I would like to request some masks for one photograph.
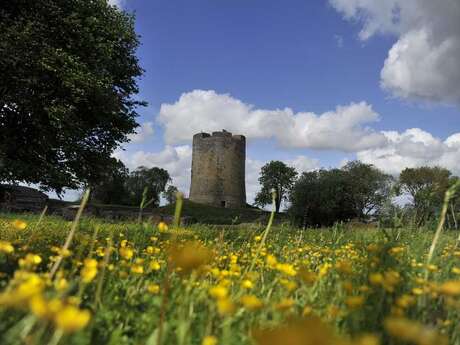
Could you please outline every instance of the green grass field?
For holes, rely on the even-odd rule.
[[[340,228],[302,231],[288,226],[276,225],[267,233],[242,227],[225,230],[199,225],[187,228],[168,229],[147,224],[125,223],[110,224],[94,219],[82,219],[75,228],[75,234],[67,250],[62,250],[73,224],[58,218],[31,216],[2,214],[0,220],[0,344],[202,344],[206,345],[221,344],[313,345],[332,344],[460,344],[460,248],[456,247],[457,233],[444,233],[437,244],[431,263],[427,265],[427,254],[433,239],[434,231],[358,229],[348,230]]]

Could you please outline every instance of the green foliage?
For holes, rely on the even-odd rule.
[[[382,206],[389,198],[391,190],[393,179],[390,175],[385,174],[370,164],[366,164],[359,161],[351,161],[345,165],[342,169],[347,175],[350,194],[356,213],[360,219],[363,219],[370,214],[379,213]]]
[[[38,183],[43,189],[54,190],[59,193],[65,188],[77,188],[83,184],[94,184],[103,180],[106,166],[111,164],[111,154],[136,128],[136,107],[145,104],[133,97],[138,93],[137,79],[142,73],[135,54],[139,41],[134,29],[134,18],[103,0],[33,0],[1,1],[0,8],[0,75],[0,181]]]
[[[399,184],[400,194],[407,193],[412,199],[412,203],[414,211],[414,220],[416,225],[419,226],[434,219],[439,211],[443,201],[445,192],[453,182],[450,171],[446,169],[438,167],[421,167],[417,168],[406,168],[400,173]]]
[[[339,169],[323,170],[308,172],[304,172],[295,183],[290,194],[291,207],[289,208],[289,212],[293,218],[296,224],[304,226],[316,226],[331,225],[335,222],[348,220],[357,216],[357,213],[351,195],[351,189],[349,183],[349,178],[345,172]]]
[[[90,323],[77,332],[64,334],[58,344],[81,344],[157,344],[159,328],[163,329],[162,344],[181,344],[200,345],[205,336],[214,335],[222,345],[255,344],[251,338],[254,328],[265,327],[273,328],[305,315],[317,316],[330,325],[331,331],[340,334],[340,344],[364,344],[364,341],[348,342],[348,338],[370,333],[380,339],[381,344],[404,344],[384,331],[383,322],[389,317],[400,315],[426,326],[419,329],[422,337],[430,336],[424,344],[439,344],[433,340],[433,331],[444,334],[453,345],[460,341],[458,302],[459,295],[445,296],[440,288],[446,281],[457,279],[454,272],[459,272],[458,257],[460,253],[455,247],[457,233],[442,233],[430,267],[432,273],[426,282],[421,277],[426,269],[424,262],[434,233],[413,231],[407,229],[389,230],[387,238],[379,230],[329,229],[301,232],[291,227],[273,227],[263,246],[264,258],[256,261],[254,271],[245,273],[254,260],[253,255],[261,246],[260,233],[243,228],[222,230],[201,225],[186,229],[190,232],[179,235],[161,232],[150,224],[119,223],[111,224],[84,217],[80,223],[68,256],[64,258],[60,277],[68,283],[58,291],[59,279],[46,285],[42,294],[46,300],[72,300],[78,307],[91,313]],[[56,248],[63,244],[71,225],[59,218],[45,217],[39,225],[36,216],[27,215],[22,218],[29,226],[21,231],[12,228],[11,223],[18,215],[1,214],[0,219],[0,238],[15,245],[12,253],[0,253],[0,295],[14,293],[8,284],[29,274],[35,274],[45,280],[56,255]],[[38,344],[49,344],[56,331],[52,315],[33,315],[30,304],[15,305],[15,301],[2,299],[0,311],[0,343],[8,345],[23,344],[25,340]],[[216,258],[201,270],[185,276],[168,268],[168,247],[177,243],[184,245],[192,238],[213,251]],[[215,286],[226,286],[229,300],[235,306],[232,313],[219,315],[218,301],[209,294]],[[98,261],[96,277],[91,282],[81,283],[82,265],[88,257]],[[39,254],[43,261],[31,267],[19,267],[19,260],[30,253]],[[252,311],[241,303],[241,297],[248,294],[256,296],[263,304]],[[131,258],[122,258],[122,247],[134,250]],[[251,280],[252,288],[243,287],[242,280]],[[106,263],[103,253],[108,246],[111,250]],[[151,261],[159,264],[159,270],[149,269]],[[100,300],[95,298],[100,280],[101,284]],[[350,298],[359,298],[359,303],[349,304]],[[157,286],[157,291],[148,290],[151,285]],[[144,272],[135,271],[140,265]],[[275,344],[284,344],[283,339]]]
[[[126,182],[129,177],[129,171],[120,160],[113,159],[110,165],[105,168],[107,168],[106,172],[101,181],[101,182],[91,187],[92,193],[91,200],[94,202],[104,204],[113,204],[122,205],[128,203],[127,197]]]
[[[281,205],[281,202],[287,200],[289,191],[294,183],[297,173],[294,168],[288,166],[284,163],[280,161],[270,161],[261,168],[259,183],[261,184],[262,188],[256,196],[254,204],[262,207],[271,203],[272,199],[272,190],[274,190],[276,194],[275,205],[276,212],[278,213]]]
[[[125,186],[127,192],[128,202],[129,205],[136,206],[140,205],[141,201],[143,200],[150,205],[151,203],[153,207],[158,207],[160,202],[160,195],[165,190],[167,183],[171,180],[168,172],[164,169],[156,167],[148,168],[142,166],[131,172],[126,181]]]
[[[175,203],[176,199],[176,195],[178,191],[178,189],[176,186],[170,185],[169,185],[167,189],[163,192],[163,195],[169,204],[171,204]]]
[[[327,226],[339,221],[345,221],[355,218],[364,219],[370,215],[380,211],[383,204],[389,199],[391,187],[392,178],[370,165],[355,161],[347,164],[341,169],[322,170],[303,173],[293,186],[290,196],[291,205],[289,212],[297,224],[305,226]]]

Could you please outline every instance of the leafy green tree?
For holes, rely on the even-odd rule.
[[[135,206],[139,206],[144,196],[144,191],[147,187],[147,192],[145,195],[145,202],[151,204],[155,207],[159,207],[161,193],[165,191],[167,183],[171,181],[169,174],[166,170],[158,167],[148,168],[141,166],[136,169],[135,171],[131,172],[126,182],[126,187],[129,199],[129,204]]]
[[[264,165],[261,169],[259,181],[262,187],[256,196],[255,200],[255,204],[262,207],[272,202],[272,196],[271,191],[274,190],[276,194],[275,204],[276,212],[279,212],[282,201],[287,200],[288,194],[294,183],[297,176],[296,170],[292,167],[287,166],[286,164],[280,161],[271,161]]]
[[[295,223],[304,227],[309,226],[328,226],[333,224],[338,221],[346,221],[358,216],[353,200],[349,183],[349,177],[347,173],[339,169],[335,169],[327,170],[324,169],[316,171],[310,172],[305,172],[298,178],[291,191],[289,199],[291,203],[290,207],[288,211]]]
[[[176,195],[178,191],[178,189],[176,186],[170,185],[169,185],[167,189],[163,192],[163,195],[166,199],[169,205],[175,203],[176,199]]]
[[[347,174],[348,178],[347,184],[348,184],[349,191],[356,213],[360,219],[364,219],[371,214],[378,213],[380,209],[389,198],[392,190],[392,186],[393,178],[389,175],[385,174],[381,171],[370,164],[366,164],[359,161],[353,161],[346,164],[342,169]]]
[[[137,125],[135,120],[137,107],[145,104],[133,97],[138,93],[137,78],[143,73],[135,53],[140,41],[134,30],[134,18],[103,0],[16,0],[0,1],[0,181],[35,183],[46,189],[61,193],[64,188],[77,188],[83,184],[95,184],[106,174],[104,167],[110,164],[112,151],[122,143],[127,141],[127,135],[134,132]]]
[[[129,175],[129,171],[121,161],[113,158],[111,164],[108,166],[105,174],[101,180],[101,182],[93,186],[92,185],[91,201],[104,204],[115,204],[122,205],[128,203],[128,194],[126,189],[126,185]]]
[[[442,204],[446,190],[448,189],[452,182],[450,171],[444,168],[436,167],[425,167],[415,168],[407,168],[402,171],[399,178],[399,184],[400,194],[408,194],[412,197],[412,202],[415,212],[415,216],[416,225],[419,226],[435,217]]]

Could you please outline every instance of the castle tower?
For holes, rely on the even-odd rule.
[[[245,207],[246,203],[245,178],[245,158],[246,144],[245,137],[241,135],[231,135],[233,134],[224,130],[221,132],[213,132],[212,135],[205,133],[198,133],[193,136],[192,170],[191,177],[190,200],[194,202],[212,205],[217,207],[236,208]]]

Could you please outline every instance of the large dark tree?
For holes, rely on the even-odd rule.
[[[121,161],[114,158],[112,158],[111,164],[106,167],[106,171],[100,182],[92,186],[90,186],[92,190],[91,197],[92,202],[107,204],[117,204],[121,205],[129,202],[126,186],[127,180],[129,176],[129,171]]]
[[[345,221],[358,216],[358,213],[354,205],[350,187],[348,174],[342,170],[336,169],[326,170],[322,170],[310,172],[304,172],[295,183],[292,189],[289,197],[291,204],[289,211],[295,223],[304,226],[328,226],[338,221]]]
[[[406,168],[401,172],[399,180],[399,186],[402,194],[407,192],[411,197],[415,213],[414,217],[418,226],[432,219],[440,209],[444,198],[444,194],[452,183],[451,172],[445,168],[435,167],[420,167],[418,168]]]
[[[385,174],[381,171],[372,165],[363,163],[359,161],[351,161],[344,166],[342,170],[347,173],[348,179],[348,186],[351,199],[357,214],[360,219],[366,218],[369,214],[378,213],[380,209],[389,198],[392,186],[393,178],[389,175]]]
[[[0,1],[0,181],[36,183],[44,188],[61,192],[63,188],[76,188],[83,183],[92,184],[101,179],[105,173],[104,168],[110,161],[111,154],[118,145],[127,141],[127,134],[133,133],[136,127],[136,107],[143,104],[133,97],[138,91],[136,78],[143,74],[135,54],[139,41],[134,29],[134,20],[132,16],[108,4],[106,0],[16,0]]]
[[[294,168],[288,166],[284,163],[280,161],[271,161],[264,165],[261,169],[259,181],[262,187],[256,196],[255,200],[255,204],[262,207],[272,202],[272,196],[271,191],[274,190],[276,194],[275,204],[276,212],[279,212],[282,200],[287,200],[288,194],[295,180],[297,173]]]
[[[171,181],[169,173],[164,169],[156,167],[150,168],[143,167],[141,166],[131,173],[126,183],[126,187],[129,198],[129,204],[133,206],[139,206],[145,195],[145,202],[150,204],[155,207],[159,205],[161,193],[165,191],[167,183]],[[144,195],[145,190],[148,192]]]

